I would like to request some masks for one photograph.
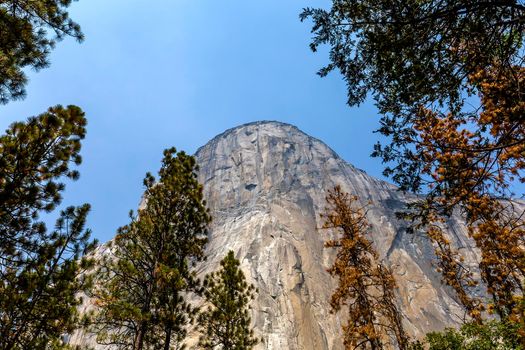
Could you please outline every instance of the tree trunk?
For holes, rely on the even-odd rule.
[[[371,340],[371,349],[374,350],[381,350],[382,348],[380,341],[378,339],[375,339]]]
[[[164,350],[169,350],[170,348],[171,337],[172,333],[172,329],[171,325],[166,327],[165,333]]]
[[[146,332],[147,323],[144,321],[143,320],[140,324],[138,332],[134,342],[133,350],[142,350],[144,341],[144,337]]]

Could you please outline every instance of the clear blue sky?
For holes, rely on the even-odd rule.
[[[81,178],[68,186],[64,195],[64,205],[76,205],[87,202],[93,206],[88,222],[94,236],[102,241],[112,238],[117,228],[127,223],[129,210],[137,207],[142,191],[142,180],[145,172],[158,170],[163,149],[173,146],[191,153],[218,133],[243,123],[259,120],[276,120],[294,124],[307,133],[324,141],[347,161],[375,176],[381,176],[381,161],[368,157],[378,135],[372,133],[379,120],[371,103],[354,109],[346,105],[345,87],[339,75],[333,74],[327,78],[319,78],[315,73],[328,60],[326,52],[312,53],[309,49],[310,25],[299,21],[298,16],[304,6],[327,7],[330,1],[290,0],[241,1],[189,0],[81,0],[70,7],[71,17],[81,25],[86,39],[81,45],[69,38],[59,44],[51,56],[51,67],[37,73],[31,72],[27,99],[0,106],[0,127],[3,131],[11,122],[38,114],[55,104],[74,104],[83,108],[89,121],[88,132],[82,151],[84,161],[80,168]]]

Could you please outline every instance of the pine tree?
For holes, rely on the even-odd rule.
[[[82,299],[76,296],[90,286],[90,279],[84,274],[93,262],[85,256],[94,248],[95,243],[89,240],[90,231],[84,228],[89,205],[85,204],[78,207],[69,207],[61,212],[54,230],[49,232],[39,217],[42,213],[50,213],[61,203],[64,178],[78,179],[78,171],[69,169],[72,164],[79,165],[81,161],[79,153],[82,139],[85,135],[86,120],[80,108],[73,106],[64,107],[56,106],[44,113],[25,122],[14,123],[0,139],[0,349],[57,349],[66,347],[61,340],[62,336],[79,326],[79,316],[76,309]],[[69,18],[66,10],[72,0],[47,0],[25,1],[6,0],[0,2],[0,105],[25,96],[26,75],[24,69],[31,68],[38,70],[49,65],[48,55],[58,41],[69,35],[81,41],[83,37],[78,25]]]
[[[493,299],[492,306],[502,319],[508,317],[516,305],[515,297],[524,296],[521,282],[525,276],[525,222],[522,217],[522,210],[515,205],[510,189],[512,180],[525,181],[523,174],[525,167],[525,145],[523,138],[525,131],[523,120],[525,105],[520,99],[519,87],[525,80],[525,70],[521,69],[517,74],[510,77],[500,72],[480,71],[470,77],[471,82],[479,86],[482,110],[478,115],[467,118],[451,113],[446,114],[423,108],[419,111],[420,117],[415,126],[421,134],[421,140],[418,146],[418,157],[423,165],[421,173],[429,177],[432,190],[423,202],[414,204],[411,209],[415,214],[412,218],[424,224],[442,220],[458,207],[465,216],[469,234],[475,242],[481,253],[480,269],[481,277]],[[430,235],[434,241],[443,239]],[[458,284],[446,282],[457,288]]]
[[[419,342],[414,344],[411,350],[421,350],[425,349],[432,350],[522,350],[525,344],[519,342],[519,337],[516,336],[518,331],[518,325],[514,323],[497,320],[491,320],[483,324],[473,323],[467,323],[461,326],[459,330],[448,328],[440,332],[431,332],[427,334],[423,342]]]
[[[106,257],[97,271],[98,276],[97,287],[93,293],[97,309],[91,327],[101,344],[111,344],[120,349],[180,349],[186,333],[186,327],[195,314],[195,308],[190,305],[186,299],[187,292],[198,289],[198,281],[190,267],[203,259],[203,248],[206,242],[206,228],[210,220],[203,198],[202,187],[196,179],[197,166],[194,158],[172,148],[165,150],[158,183],[151,174],[147,174],[144,182],[145,188],[144,203],[130,224],[121,228],[112,244],[106,249]]]
[[[30,1],[2,0],[0,4],[0,103],[5,104],[10,100],[24,97],[27,78],[24,69],[30,68],[38,70],[49,66],[48,55],[55,46],[56,42],[67,36],[73,37],[79,41],[83,40],[83,35],[78,24],[70,19],[67,10],[73,0],[34,0]]]
[[[64,347],[60,338],[78,327],[80,319],[76,309],[82,299],[76,296],[90,286],[91,280],[83,274],[91,267],[93,261],[85,256],[93,249],[95,243],[89,241],[90,232],[84,228],[89,205],[68,208],[62,211],[53,231],[49,232],[39,217],[42,213],[51,212],[60,204],[64,178],[77,179],[78,171],[70,169],[71,165],[78,165],[82,161],[79,153],[86,123],[83,112],[76,106],[63,107],[57,106],[43,114],[23,122],[14,123],[0,139],[0,350],[21,349],[56,349]]]
[[[362,207],[355,207],[359,198],[344,193],[338,185],[333,190],[329,191],[326,199],[328,206],[322,216],[326,221],[322,228],[335,230],[338,237],[325,243],[325,247],[337,249],[336,259],[328,271],[333,276],[338,278],[339,284],[331,298],[330,304],[334,312],[340,311],[343,306],[348,307],[348,323],[343,326],[344,344],[346,349],[370,349],[374,350],[383,349],[387,343],[394,344],[400,349],[406,349],[408,345],[408,338],[402,326],[402,319],[396,305],[394,292],[396,284],[391,271],[381,263],[377,262],[378,256],[370,241],[365,237],[365,233],[370,229]]]
[[[247,285],[243,271],[239,269],[240,263],[234,256],[234,251],[229,251],[227,255],[221,262],[221,269],[205,277],[203,285],[205,302],[209,304],[208,309],[199,314],[198,320],[200,329],[203,334],[200,338],[199,345],[206,349],[250,350],[259,342],[250,326],[251,320],[249,314],[249,302],[254,299],[255,289],[253,285]]]
[[[305,9],[301,19],[310,18],[314,21],[312,50],[323,44],[331,45],[330,64],[319,72],[323,75],[338,68],[347,82],[348,104],[360,104],[371,93],[382,116],[378,131],[386,136],[387,144],[379,143],[375,146],[373,156],[381,157],[386,165],[384,174],[392,178],[402,190],[423,193],[422,201],[412,202],[403,217],[411,221],[411,228],[425,230],[433,243],[444,282],[452,287],[471,318],[481,325],[484,310],[493,310],[503,319],[509,318],[520,322],[515,310],[524,295],[522,282],[525,277],[525,224],[522,207],[513,200],[525,194],[516,183],[525,183],[525,95],[522,88],[525,78],[524,56],[525,30],[525,6],[522,0],[494,1],[439,0],[405,1],[333,0],[331,10]],[[444,224],[455,211],[465,218],[469,235],[480,251],[479,274],[472,272],[443,230]],[[493,301],[488,304],[475,295],[482,281]]]
[[[447,0],[332,0],[328,9],[316,8],[306,8],[300,15],[301,20],[311,19],[313,38],[310,47],[315,52],[321,45],[328,45],[330,50],[330,63],[318,72],[322,77],[337,69],[347,83],[348,104],[352,106],[364,102],[368,94],[372,95],[382,116],[380,131],[392,139],[392,144],[384,150],[388,156],[400,161],[407,156],[412,148],[408,147],[414,136],[411,123],[418,117],[414,114],[420,106],[448,109],[452,112],[468,110],[470,106],[477,107],[463,97],[476,93],[477,87],[469,81],[472,74],[476,74],[479,70],[500,72],[516,78],[523,66],[524,53],[522,49],[525,42],[525,6],[522,0],[491,1]],[[409,164],[400,164],[404,169],[395,169],[401,183],[412,189],[419,184],[413,181],[418,177],[417,166],[410,172],[406,171]],[[523,101],[521,89],[508,92],[520,96],[519,101]]]

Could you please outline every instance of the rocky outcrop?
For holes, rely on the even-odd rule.
[[[200,168],[199,177],[205,188],[205,196],[213,218],[207,250],[208,259],[198,272],[203,274],[214,270],[229,250],[234,250],[249,281],[257,287],[259,292],[253,304],[253,321],[256,332],[264,340],[256,349],[316,349],[342,349],[341,326],[344,314],[331,314],[328,301],[337,282],[325,272],[333,260],[334,251],[323,248],[323,242],[331,237],[332,232],[320,229],[322,225],[320,214],[325,206],[326,191],[339,184],[347,192],[358,195],[363,202],[371,202],[367,216],[371,226],[370,236],[381,256],[393,270],[398,284],[398,302],[403,312],[405,326],[411,335],[420,336],[427,332],[456,324],[465,316],[451,290],[443,286],[432,264],[434,258],[432,246],[422,234],[407,234],[406,224],[396,219],[395,213],[416,197],[401,193],[392,185],[374,178],[344,161],[322,142],[305,134],[294,126],[276,122],[255,122],[231,129],[217,136],[197,151],[196,156]],[[449,234],[471,262],[476,256],[460,218],[452,218],[448,224]]]
[[[323,244],[333,233],[320,229],[322,222],[319,216],[325,206],[326,191],[339,184],[347,192],[358,195],[363,202],[371,202],[367,216],[371,226],[370,236],[381,256],[393,269],[399,286],[398,297],[408,331],[415,336],[456,324],[464,318],[464,312],[455,300],[454,293],[440,283],[440,277],[432,266],[433,248],[423,235],[406,233],[406,224],[396,219],[395,213],[414,197],[400,192],[392,185],[374,178],[344,161],[324,143],[303,133],[294,126],[276,122],[256,122],[231,129],[216,137],[197,151],[196,156],[200,169],[200,180],[204,185],[206,198],[213,217],[208,254],[209,258],[203,272],[214,269],[229,249],[234,250],[250,280],[260,290],[253,311],[255,329],[264,339],[259,349],[342,349],[341,336],[341,317],[330,313],[328,301],[336,283],[326,271],[334,256],[334,251],[324,249]],[[473,262],[476,257],[460,219],[454,217],[449,223],[449,234]]]

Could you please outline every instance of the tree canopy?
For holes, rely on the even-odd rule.
[[[521,282],[525,276],[524,222],[522,205],[513,198],[524,194],[515,192],[513,183],[525,183],[525,95],[521,88],[524,78],[524,61],[525,7],[522,1],[419,0],[407,1],[355,1],[333,0],[331,9],[305,9],[300,18],[313,20],[313,51],[323,44],[330,45],[330,63],[320,71],[321,76],[338,68],[347,83],[349,105],[358,105],[371,93],[382,116],[378,131],[387,137],[388,142],[375,145],[373,156],[381,157],[386,166],[384,174],[391,177],[404,191],[423,192],[426,196],[421,200],[410,204],[404,217],[414,222],[413,228],[425,230],[434,245],[443,280],[454,288],[472,318],[481,321],[480,313],[488,307],[504,318],[516,316],[516,308],[524,294]],[[455,210],[465,217],[469,234],[482,254],[479,264],[480,279],[476,279],[442,228],[445,221]],[[468,290],[483,281],[493,300],[486,305]]]
[[[400,349],[407,349],[409,341],[402,324],[402,317],[396,305],[395,296],[396,283],[389,268],[379,261],[378,254],[365,234],[369,233],[369,227],[363,208],[358,205],[358,198],[344,192],[337,186],[329,191],[326,198],[328,206],[322,216],[325,221],[323,228],[335,230],[336,238],[325,242],[325,247],[337,249],[335,261],[328,271],[333,277],[337,277],[339,283],[331,298],[330,304],[333,311],[338,311],[344,307],[348,309],[347,323],[342,327],[344,344],[346,349],[368,349],[377,350],[395,346]]]
[[[462,122],[467,123],[479,120],[477,105],[466,112],[465,100],[469,95],[481,93],[483,98],[502,103],[506,100],[519,107],[524,99],[521,89],[501,89],[499,93],[490,89],[490,83],[506,80],[505,84],[521,87],[525,22],[525,7],[521,1],[424,0],[398,1],[361,1],[333,0],[330,10],[306,8],[301,15],[301,20],[312,19],[313,23],[312,31],[314,36],[310,47],[315,51],[322,44],[330,45],[330,63],[318,72],[323,76],[338,68],[347,83],[348,104],[352,106],[362,103],[368,94],[373,95],[382,117],[379,131],[392,141],[386,146],[378,145],[374,154],[393,166],[385,169],[385,174],[392,177],[405,190],[418,191],[425,188],[422,169],[425,163],[420,161],[414,149],[421,141],[417,130],[417,122],[423,119],[420,110],[424,107],[440,111],[447,110]],[[506,121],[516,127],[523,124],[523,112]],[[484,142],[492,138],[486,132],[491,125],[485,125],[478,131]],[[515,143],[503,137],[495,142],[501,147]],[[506,125],[499,119],[485,119],[485,124]],[[501,95],[502,91],[512,91],[512,96]],[[517,139],[523,145],[523,137]]]
[[[96,308],[91,330],[97,334],[97,340],[102,344],[110,344],[120,349],[182,349],[188,325],[197,310],[187,301],[187,293],[198,290],[198,281],[191,266],[203,259],[203,249],[207,240],[206,231],[210,218],[203,199],[202,188],[196,178],[197,165],[194,158],[172,148],[165,150],[158,183],[149,172],[144,179],[145,188],[144,203],[130,224],[121,228],[96,272],[97,284],[93,294]]]
[[[518,329],[517,324],[492,320],[484,324],[468,323],[461,326],[459,330],[448,328],[441,332],[431,332],[427,334],[423,342],[417,342],[412,345],[411,350],[421,350],[425,349],[432,350],[524,350],[523,345],[516,336]]]
[[[79,41],[83,40],[83,35],[78,24],[69,18],[67,10],[73,0],[33,0],[29,1],[9,0],[0,0],[0,103],[4,104],[13,99],[18,99],[25,96],[25,86],[27,82],[27,77],[24,69],[28,67],[37,70],[44,68],[49,65],[48,57],[56,42],[67,36],[73,37]]]
[[[21,349],[58,349],[66,346],[61,339],[79,326],[80,316],[76,307],[83,301],[78,295],[90,286],[91,280],[85,274],[94,261],[86,256],[94,247],[95,243],[89,240],[90,231],[85,229],[86,217],[90,208],[87,203],[78,207],[69,207],[61,211],[54,230],[49,232],[40,217],[43,213],[52,211],[61,201],[61,195],[65,187],[62,181],[66,178],[78,179],[78,172],[70,167],[80,164],[81,160],[79,153],[85,133],[86,120],[82,111],[76,106],[55,106],[44,113],[25,122],[14,123],[0,139],[0,339],[0,350]]]
[[[202,332],[199,343],[204,349],[250,350],[259,342],[251,328],[251,319],[249,315],[249,303],[255,298],[255,287],[247,283],[243,272],[239,269],[240,263],[235,257],[233,251],[229,251],[227,255],[221,262],[220,270],[206,276],[203,283],[203,290],[204,299],[209,305],[198,317],[199,328]]]

